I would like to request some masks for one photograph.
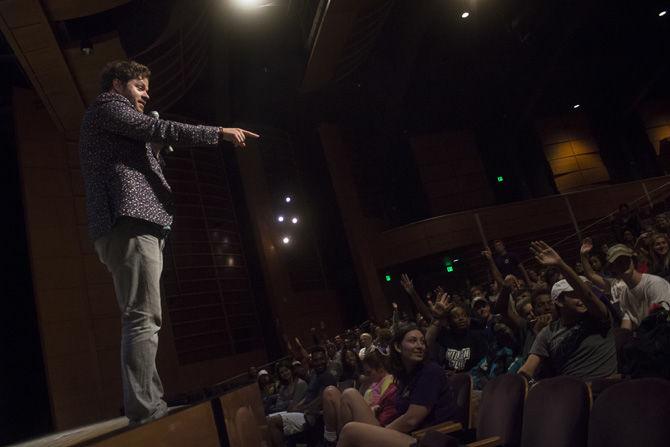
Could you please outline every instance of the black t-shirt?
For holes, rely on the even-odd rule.
[[[497,255],[494,257],[494,261],[503,278],[511,274],[519,277],[521,273],[518,267],[520,263],[519,258],[514,254],[509,252],[504,255]]]
[[[418,405],[430,408],[430,411],[418,428],[427,427],[449,420],[453,419],[455,412],[455,400],[453,391],[442,368],[433,362],[429,361],[416,367],[406,384],[398,383],[398,390],[396,398],[396,406],[397,414],[401,415],[406,413],[410,405]]]
[[[487,340],[483,331],[471,329],[464,333],[460,334],[442,328],[436,339],[436,344],[430,352],[434,360],[448,370],[459,372],[468,371],[473,367],[486,355],[488,348]]]

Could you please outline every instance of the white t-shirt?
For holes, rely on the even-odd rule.
[[[638,285],[631,289],[627,287],[618,287],[616,292],[619,297],[620,305],[623,315],[623,319],[632,321],[635,326],[638,326],[643,319],[648,315],[650,309],[653,304],[661,304],[665,309],[670,309],[670,284],[664,279],[658,276],[649,274],[642,274],[642,278]],[[614,296],[615,291],[612,291]]]

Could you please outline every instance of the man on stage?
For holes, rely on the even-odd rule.
[[[192,125],[164,120],[142,114],[148,100],[150,69],[134,61],[115,61],[106,65],[101,76],[102,92],[90,106],[84,116],[80,133],[80,156],[82,173],[85,183],[88,226],[97,254],[112,275],[122,322],[121,359],[125,413],[132,425],[159,418],[168,412],[155,362],[161,321],[160,280],[163,264],[162,250],[173,219],[171,190],[162,172],[160,151],[155,149],[164,145],[217,145],[221,140],[233,143],[237,147],[245,147],[246,138],[258,138],[257,134],[242,129]]]

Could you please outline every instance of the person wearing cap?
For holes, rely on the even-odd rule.
[[[656,305],[670,310],[670,283],[658,276],[639,272],[635,267],[633,259],[635,252],[624,244],[617,244],[609,248],[607,255],[608,268],[616,278],[620,279],[626,286],[619,288],[619,295],[620,307],[623,315],[621,327],[627,329],[636,329],[644,318],[649,315],[650,309]]]
[[[531,243],[531,251],[539,263],[548,267],[556,267],[566,278],[555,283],[551,290],[551,297],[558,309],[559,319],[551,323],[538,334],[531,348],[528,358],[518,372],[531,379],[540,365],[548,366],[554,375],[567,375],[588,381],[613,375],[618,370],[611,315],[607,307],[593,292],[590,286],[545,242],[540,241]]]

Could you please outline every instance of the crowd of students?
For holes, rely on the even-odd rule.
[[[590,382],[625,374],[670,377],[670,340],[659,340],[658,327],[670,328],[670,242],[670,220],[663,214],[643,219],[623,204],[612,220],[614,241],[600,241],[599,250],[589,237],[582,241],[577,264],[570,266],[556,250],[542,240],[530,243],[529,254],[533,261],[523,264],[518,256],[508,252],[502,240],[493,242],[493,251],[483,250],[481,259],[488,264],[491,281],[484,285],[473,285],[469,290],[448,292],[440,287],[421,296],[408,275],[402,275],[400,283],[416,309],[415,319],[399,312],[394,302],[391,321],[373,322],[330,339],[313,328],[315,347],[307,351],[298,339],[286,343],[294,360],[278,363],[274,371],[253,372],[261,389],[273,446],[280,447],[290,437],[323,423],[323,446],[410,446],[415,442],[411,432],[453,418],[456,403],[447,377],[458,372],[471,374],[475,390],[482,390],[490,380],[504,373],[521,373],[531,382],[554,376],[571,376]],[[624,356],[621,340],[629,340]]]

